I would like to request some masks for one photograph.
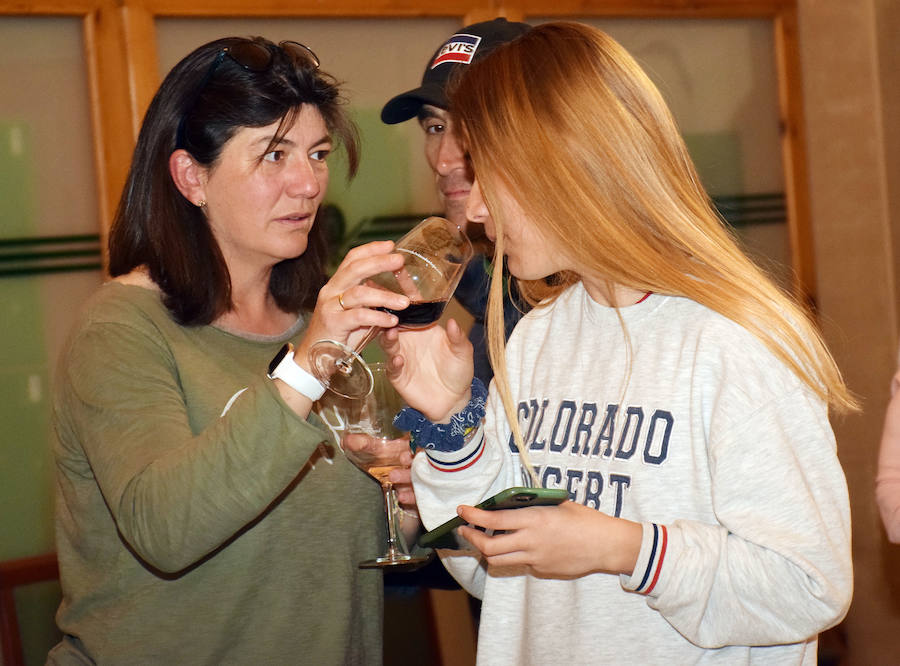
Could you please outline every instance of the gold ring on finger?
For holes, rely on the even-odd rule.
[[[339,294],[338,299],[340,305],[342,309],[346,311],[348,309],[343,300],[343,292]]]

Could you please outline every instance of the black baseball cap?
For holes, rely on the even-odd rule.
[[[497,18],[490,21],[477,23],[463,28],[454,34],[437,49],[429,61],[422,78],[420,87],[396,96],[386,103],[381,113],[381,120],[387,124],[400,123],[416,116],[423,105],[427,104],[446,109],[448,105],[445,88],[452,74],[461,67],[483,57],[495,47],[513,40],[530,30],[531,26],[524,23],[510,22],[503,18]]]

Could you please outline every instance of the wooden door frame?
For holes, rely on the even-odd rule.
[[[810,213],[797,22],[797,0],[443,0],[440,4],[415,0],[261,0],[109,0],[0,0],[0,15],[42,16],[76,16],[82,19],[89,86],[99,204],[101,236],[104,242],[124,182],[141,119],[159,82],[155,19],[169,17],[366,18],[457,17],[462,25],[500,15],[520,21],[530,17],[553,18],[769,18],[773,24],[783,166],[791,263],[796,293],[814,308],[816,292],[815,265]]]

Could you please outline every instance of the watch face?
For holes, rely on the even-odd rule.
[[[283,346],[271,361],[268,367],[268,376],[271,378],[276,369],[281,362],[287,354],[291,349],[291,345],[288,343]]]

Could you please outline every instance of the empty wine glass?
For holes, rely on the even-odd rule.
[[[332,395],[324,398],[321,404],[322,410],[331,414],[321,414],[339,439],[341,450],[354,465],[378,481],[382,489],[388,532],[387,548],[382,556],[358,563],[361,568],[376,568],[402,565],[417,567],[427,562],[430,557],[409,554],[399,528],[400,511],[395,490],[389,476],[391,471],[402,466],[400,460],[402,453],[409,450],[409,437],[393,425],[393,418],[404,406],[403,400],[387,378],[385,364],[375,363],[367,366],[373,380],[372,390],[361,399]]]
[[[410,299],[410,305],[403,310],[381,309],[397,316],[401,327],[412,328],[428,326],[440,318],[457,285],[465,267],[473,256],[473,248],[468,238],[459,226],[443,218],[429,216],[396,242],[395,251],[404,255],[404,266],[397,271],[381,273],[368,279],[368,284],[405,295]],[[373,382],[372,373],[360,355],[363,348],[382,331],[380,327],[372,327],[354,348],[333,340],[322,340],[313,344],[309,352],[310,365],[317,378],[333,392],[348,398],[361,398],[372,390]]]

